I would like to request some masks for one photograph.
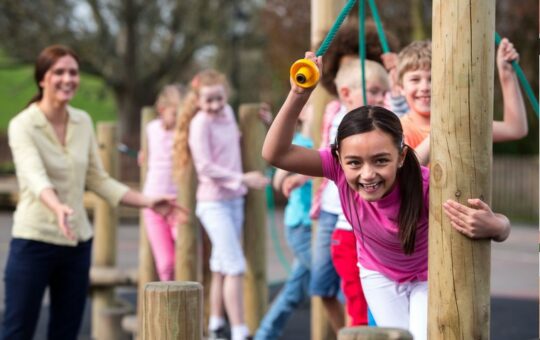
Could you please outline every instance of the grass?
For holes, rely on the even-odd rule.
[[[33,65],[20,65],[8,66],[11,61],[0,53],[0,133],[5,133],[10,119],[23,109],[32,96],[36,93],[36,86],[33,79]],[[92,116],[94,122],[101,121],[116,121],[117,118],[115,102],[111,92],[100,78],[89,74],[81,73],[81,84],[77,94],[71,103],[72,106],[85,110]]]

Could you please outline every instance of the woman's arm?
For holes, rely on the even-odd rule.
[[[292,172],[321,177],[323,175],[321,160],[318,151],[298,146],[292,144],[292,140],[295,132],[295,127],[300,113],[308,100],[310,95],[314,88],[305,89],[297,86],[291,80],[291,89],[284,103],[279,111],[266,136],[262,151],[262,157],[271,164],[281,169]],[[320,58],[316,58],[313,52],[306,52],[306,58],[311,60],[317,64],[320,71],[321,67]]]
[[[73,214],[73,209],[59,200],[58,196],[55,191],[51,188],[46,188],[42,190],[39,196],[40,200],[56,215],[57,222],[60,229],[63,235],[70,240],[76,240],[76,236],[71,229],[72,227],[69,222],[69,216]]]

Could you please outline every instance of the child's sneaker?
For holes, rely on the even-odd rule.
[[[219,329],[209,331],[209,333],[208,340],[228,340],[227,332],[226,331],[225,327],[224,327],[217,328]]]

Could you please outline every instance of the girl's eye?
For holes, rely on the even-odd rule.
[[[351,160],[347,162],[347,166],[348,165],[352,167],[356,167],[360,165],[360,162],[356,160]]]
[[[374,162],[378,165],[383,165],[388,163],[389,161],[389,160],[385,158],[380,158],[382,159],[378,159]]]

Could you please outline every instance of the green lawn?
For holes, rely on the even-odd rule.
[[[36,89],[33,78],[33,65],[5,66],[10,63],[6,58],[0,55],[0,133],[5,132],[10,119],[25,107],[30,98],[36,93]],[[92,117],[94,121],[112,121],[116,120],[116,112],[114,100],[110,90],[106,87],[102,80],[97,77],[83,73],[81,76],[81,84],[77,94],[71,104],[73,106],[87,111]]]

